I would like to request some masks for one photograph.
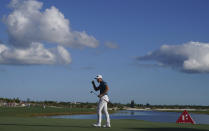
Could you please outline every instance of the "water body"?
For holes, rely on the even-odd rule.
[[[169,112],[151,111],[130,111],[125,110],[114,113],[110,115],[111,119],[131,119],[142,120],[154,122],[168,122],[175,123],[178,118],[181,114],[182,113],[173,112]],[[52,116],[47,117],[49,118],[58,118],[75,119],[97,119],[97,115],[95,114],[90,114],[86,115],[68,115]],[[190,113],[190,114],[194,121],[198,124],[209,124],[209,115],[203,114],[194,114]],[[104,117],[103,118],[104,120]]]

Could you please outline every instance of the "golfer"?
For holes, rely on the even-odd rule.
[[[95,79],[96,79],[98,83],[100,83],[98,87],[97,88],[94,82],[95,81],[92,81],[93,87],[95,91],[98,91],[99,89],[100,93],[98,96],[99,97],[99,101],[97,109],[97,113],[98,119],[96,124],[93,124],[94,127],[101,127],[102,115],[102,110],[104,111],[106,118],[106,125],[103,125],[103,127],[111,128],[109,127],[111,127],[110,122],[109,114],[108,112],[107,105],[109,101],[109,99],[107,93],[109,89],[109,88],[106,82],[103,81],[102,75],[97,75]]]

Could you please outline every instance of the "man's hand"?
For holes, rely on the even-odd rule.
[[[97,96],[99,97],[100,98],[104,95],[101,94]]]
[[[98,87],[97,88],[94,81],[92,81],[92,84],[95,91],[98,91],[99,90]]]

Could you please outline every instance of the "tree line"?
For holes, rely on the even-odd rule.
[[[48,100],[42,101],[34,101],[29,99],[29,98],[26,100],[21,100],[18,98],[11,98],[13,99],[7,98],[0,98],[0,103],[4,103],[2,102],[9,103],[30,103],[30,105],[38,105],[51,106],[62,107],[79,108],[95,108],[97,107],[97,103],[81,102],[69,102],[59,101],[61,102],[53,101],[46,101]],[[150,103],[142,104],[138,104],[133,100],[131,100],[130,103],[125,104],[119,103],[113,103],[109,102],[108,105],[109,108],[123,109],[128,107],[132,108],[147,109],[145,108],[154,109],[189,109],[209,109],[209,106],[197,105],[151,105]]]

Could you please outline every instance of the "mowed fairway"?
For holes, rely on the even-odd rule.
[[[96,120],[84,120],[78,119],[80,120],[70,119],[59,119],[49,118],[37,117],[38,115],[42,116],[45,115],[76,114],[86,114],[95,112],[95,110],[93,109],[77,108],[58,108],[48,107],[44,109],[40,107],[21,107],[13,108],[5,107],[1,107],[0,110],[0,131],[96,131],[100,130],[121,131],[204,131],[209,130],[209,125],[197,125],[185,124],[165,123],[149,122],[137,120],[112,120],[112,127],[110,128],[97,128],[90,126],[93,125],[91,124],[96,122]]]
[[[24,118],[18,117],[1,117],[0,120],[0,131],[96,131],[101,130],[101,131],[105,130],[116,131],[204,131],[209,130],[209,125],[195,125],[185,124],[165,123],[158,123],[148,122],[137,120],[112,120],[112,128],[97,128],[91,127],[91,124],[95,122],[95,120],[84,120],[64,119],[60,119],[40,118],[28,117]]]

